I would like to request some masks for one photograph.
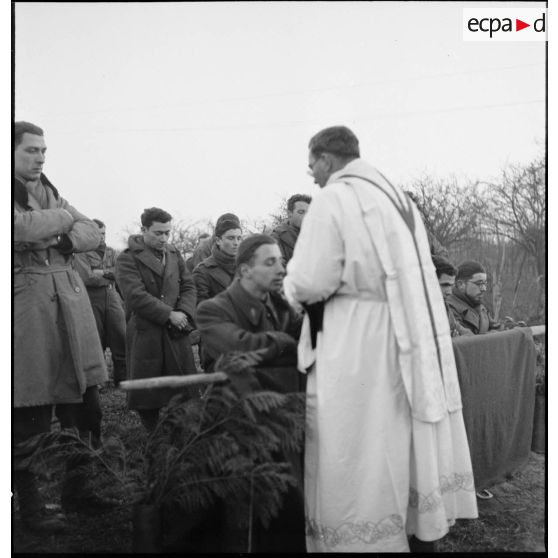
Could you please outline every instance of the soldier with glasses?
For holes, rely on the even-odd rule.
[[[487,273],[481,264],[475,261],[467,261],[459,265],[453,292],[446,298],[446,302],[453,314],[457,323],[476,334],[482,334],[503,329],[503,325],[494,320],[483,303],[484,295],[487,289]]]

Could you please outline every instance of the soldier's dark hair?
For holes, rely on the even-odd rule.
[[[348,128],[344,126],[336,126],[323,129],[312,137],[308,146],[313,155],[317,157],[323,153],[330,153],[338,156],[343,159],[352,159],[360,157],[359,143],[357,138],[353,132]]]
[[[23,135],[26,133],[32,134],[40,136],[44,136],[44,133],[42,129],[36,125],[28,122],[22,121],[14,122],[13,147],[14,151],[22,141]]]
[[[148,228],[155,222],[166,223],[172,220],[172,216],[167,212],[162,209],[155,207],[145,209],[141,216],[141,222],[142,226]]]
[[[456,280],[468,280],[474,275],[478,273],[486,273],[484,267],[478,262],[470,260],[471,261],[466,261],[460,264],[457,269],[457,273]]]
[[[236,265],[238,270],[241,264],[246,263],[250,266],[253,264],[254,256],[255,252],[260,246],[268,244],[277,244],[276,240],[271,236],[264,234],[254,234],[245,238],[239,245],[236,257]]]
[[[91,220],[96,223],[99,229],[105,228],[107,226],[100,220],[95,218]]]
[[[310,204],[312,199],[311,196],[303,194],[294,194],[288,199],[287,204],[287,211],[291,212],[294,210],[295,204],[295,203],[299,202],[303,202],[309,204]]]
[[[433,255],[432,260],[436,269],[436,273],[438,278],[444,274],[452,277],[456,276],[457,272],[456,267],[451,264],[448,260],[442,257],[437,255]]]

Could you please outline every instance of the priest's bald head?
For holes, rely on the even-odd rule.
[[[309,143],[309,174],[314,177],[314,182],[321,187],[324,187],[332,174],[343,168],[352,160],[360,157],[359,143],[357,138],[353,132],[348,128],[344,126],[334,126],[322,130],[313,136]]]

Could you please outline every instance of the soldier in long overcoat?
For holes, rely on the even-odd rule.
[[[166,375],[179,375],[197,373],[188,333],[193,330],[196,295],[193,279],[176,247],[167,243],[170,230],[171,215],[161,209],[152,208],[142,213],[142,234],[130,236],[127,249],[118,256],[116,266],[116,279],[124,298],[127,316],[126,351],[128,376],[131,380]],[[146,428],[151,431],[157,422],[160,408],[167,404],[173,392],[158,389],[154,390],[131,392],[128,401],[129,408],[137,410]]]
[[[51,532],[65,528],[64,517],[50,515],[43,503],[36,479],[30,467],[30,457],[36,449],[37,435],[50,431],[54,404],[62,427],[76,426],[83,432],[93,433],[99,442],[101,413],[96,386],[107,381],[106,366],[91,307],[83,282],[71,265],[71,253],[95,249],[102,239],[97,225],[70,205],[42,173],[46,148],[42,129],[28,122],[16,122],[14,126],[13,243],[13,396],[14,483],[19,501],[20,516],[26,526],[34,531]]]

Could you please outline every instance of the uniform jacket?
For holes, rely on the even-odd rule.
[[[215,236],[204,238],[200,241],[198,245],[194,250],[193,254],[188,261],[189,265],[193,271],[196,267],[196,266],[211,255],[212,248],[215,244]]]
[[[71,265],[71,253],[95,249],[102,239],[97,225],[79,212],[60,196],[43,174],[41,180],[42,188],[38,190],[38,199],[29,193],[24,183],[14,180],[13,278],[14,302],[13,348],[14,352],[14,406],[19,407],[61,403],[79,402],[86,387],[103,383],[108,379],[104,357],[86,290],[82,281]],[[50,246],[58,235],[66,235],[65,248]]]
[[[296,313],[280,295],[271,292],[267,304],[254,297],[241,286],[239,278],[235,280],[227,289],[212,299],[202,302],[197,309],[197,323],[205,350],[212,366],[215,360],[222,354],[232,351],[247,351],[268,348],[269,352],[264,364],[271,366],[282,362],[296,364],[296,349],[301,320]]]
[[[469,302],[462,296],[460,292],[455,289],[447,298],[446,302],[453,314],[457,323],[476,334],[483,334],[493,330],[501,330],[503,326],[492,318],[483,304],[476,307],[471,306]]]
[[[300,320],[295,312],[279,294],[270,294],[267,304],[254,297],[243,288],[238,277],[227,289],[213,298],[202,302],[197,309],[197,320],[203,346],[211,360],[211,370],[215,360],[222,354],[232,351],[246,351],[268,348],[269,353],[255,375],[262,389],[285,393],[303,391],[302,375],[296,371],[296,345],[300,327]],[[259,522],[254,525],[253,550],[257,553],[283,552],[304,553],[304,524],[301,455],[296,453],[279,454],[276,460],[288,462],[291,466],[291,472],[297,481],[296,486],[291,486],[285,496],[281,509],[266,530]],[[236,548],[229,541],[231,531],[226,526],[221,533],[225,548]],[[229,526],[234,523],[230,519],[225,523]]]
[[[165,247],[165,265],[157,258],[152,250],[145,246],[142,235],[134,235],[129,238],[129,247],[118,256],[116,264],[116,279],[124,298],[127,317],[126,345],[128,374],[130,379],[154,377],[165,375],[178,375],[195,373],[196,369],[188,336],[184,335],[176,339],[170,338],[167,326],[171,310],[183,311],[193,321],[196,296],[194,282],[178,250],[172,244]],[[129,397],[129,408],[134,409],[144,409],[159,408],[167,403],[172,394],[159,390],[151,392],[132,392]]]
[[[464,327],[458,322],[457,322],[453,313],[450,307],[446,304],[447,315],[450,327],[450,331],[451,337],[457,337],[462,336],[473,335],[473,332],[471,330]]]
[[[103,270],[103,257],[96,251],[88,251],[74,256],[74,267],[78,272],[84,283],[87,288],[106,287],[111,285],[111,281],[108,279],[93,273],[94,270]]]
[[[194,270],[193,274],[197,295],[197,304],[205,300],[212,298],[227,288],[232,282],[235,276],[230,274],[221,266],[217,262],[214,256],[211,255],[196,266]]]
[[[114,273],[115,271],[116,260],[119,253],[113,248],[109,246],[106,246],[104,253],[102,264],[102,268],[107,271]]]
[[[285,264],[292,258],[294,249],[300,230],[296,228],[289,223],[285,222],[278,226],[271,234],[272,237],[276,239],[284,259]]]

